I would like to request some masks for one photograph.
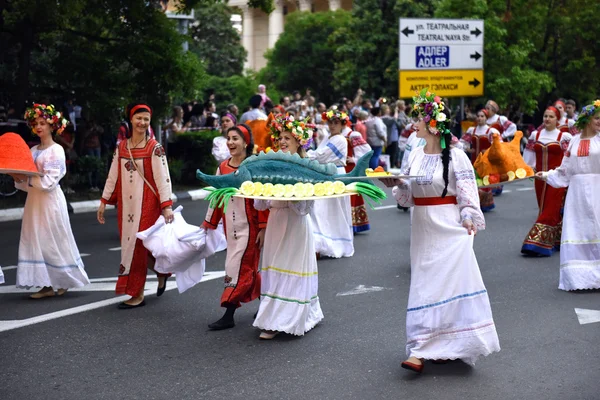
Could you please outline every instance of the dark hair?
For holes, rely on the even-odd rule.
[[[252,131],[250,127],[246,124],[242,123],[228,129],[227,133],[234,131],[240,135],[244,140],[245,142],[245,137],[241,130],[240,131],[239,126],[243,126],[248,132],[249,133],[250,143],[246,143],[247,147],[246,148],[246,158],[252,155],[253,153],[254,147],[254,143]]]
[[[234,109],[238,107],[234,104],[232,103],[226,106],[227,110],[233,114],[234,114]]]
[[[144,107],[136,110],[133,115],[143,112],[150,112],[152,115],[152,107],[147,104],[143,102],[137,102],[135,103],[130,103],[126,106],[125,113],[125,120],[124,124],[126,129],[125,133],[127,138],[131,137],[133,131],[133,127],[131,123],[131,118],[130,114],[132,109],[137,105],[143,105]],[[150,126],[146,132],[147,137],[149,135],[150,131],[149,132]]]
[[[446,195],[449,181],[448,179],[449,167],[449,163],[451,159],[450,154],[450,146],[452,139],[452,135],[449,131],[445,131],[448,133],[441,133],[445,139],[446,147],[442,151],[443,175],[444,182],[445,184],[444,189],[441,196],[443,199]]]
[[[250,98],[249,103],[250,105],[253,109],[258,108],[259,108],[263,99],[262,96],[258,95],[254,95]]]
[[[574,105],[572,106],[576,107],[576,103],[573,99],[569,99],[564,103],[567,105]]]
[[[215,103],[211,101],[207,101],[204,105],[204,109],[208,111]]]
[[[272,110],[275,107],[272,101],[270,100],[268,100],[264,102],[265,113],[268,115]]]
[[[380,107],[372,107],[370,111],[373,116],[377,116],[379,115],[381,110]]]
[[[195,104],[194,104],[191,111],[190,112],[190,116],[200,116],[203,114],[204,108],[202,104],[197,103]]]

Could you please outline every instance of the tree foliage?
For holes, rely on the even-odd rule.
[[[204,63],[208,74],[216,76],[225,77],[232,75],[241,75],[243,71],[243,66],[247,53],[241,44],[240,35],[230,22],[231,14],[230,8],[222,3],[215,3],[207,6],[197,7],[195,11],[195,19],[191,26],[190,33],[192,40],[190,44],[190,50],[196,54]]]
[[[266,68],[265,77],[279,89],[289,92],[306,88],[311,88],[322,100],[331,103],[338,99],[333,86],[335,65],[334,60],[335,47],[327,39],[338,29],[348,24],[351,18],[350,13],[344,10],[331,11],[315,13],[305,12],[295,12],[288,15],[283,33],[271,51],[267,52],[266,56],[268,63]]]

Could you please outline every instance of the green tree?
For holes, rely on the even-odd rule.
[[[338,98],[333,86],[335,65],[334,60],[335,47],[328,41],[329,36],[338,29],[348,24],[351,19],[350,13],[343,10],[316,13],[302,12],[295,12],[288,15],[283,33],[279,38],[273,49],[267,52],[266,57],[268,61],[264,76],[270,82],[274,83],[277,88],[286,92],[311,88],[320,99],[328,103],[334,102]]]
[[[190,50],[196,54],[204,63],[208,74],[223,77],[242,74],[244,61],[247,53],[241,44],[240,35],[230,22],[231,14],[230,8],[222,3],[216,3],[208,6],[196,7],[195,12],[195,18],[190,30],[190,34],[193,40],[190,44]]]

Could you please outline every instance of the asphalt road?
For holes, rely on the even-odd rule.
[[[479,233],[475,243],[476,253],[490,297],[502,351],[480,359],[474,368],[459,361],[443,365],[428,364],[420,377],[399,367],[405,356],[405,317],[410,275],[409,250],[409,214],[397,210],[388,198],[388,207],[369,212],[372,231],[355,236],[356,255],[348,259],[319,260],[319,293],[325,320],[303,338],[280,336],[272,341],[258,341],[259,332],[250,325],[259,303],[247,304],[236,313],[236,328],[212,333],[206,327],[223,314],[218,305],[223,282],[217,275],[224,265],[224,252],[207,260],[207,271],[214,271],[213,277],[181,295],[171,289],[161,299],[149,295],[146,308],[117,311],[113,287],[119,263],[119,252],[108,250],[119,246],[114,210],[108,213],[107,225],[97,225],[94,214],[73,215],[71,219],[74,233],[90,277],[94,282],[91,289],[42,300],[30,300],[25,293],[14,293],[15,269],[5,270],[6,284],[0,287],[0,399],[268,399],[532,399],[600,399],[600,323],[580,325],[574,308],[600,310],[600,291],[569,293],[557,290],[559,258],[523,258],[519,253],[521,243],[537,215],[532,183],[520,182],[505,187],[505,193],[496,199],[497,209],[486,215],[488,230]],[[1,223],[0,264],[4,267],[16,264],[20,222]],[[200,223],[206,208],[204,201],[183,202],[186,221]],[[148,282],[147,291],[154,294],[156,279]]]

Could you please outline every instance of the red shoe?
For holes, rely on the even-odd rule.
[[[422,372],[424,368],[424,364],[422,360],[420,365],[407,360],[403,362],[402,361],[401,366],[402,368],[410,370],[417,373],[422,373]],[[413,358],[412,356],[409,360]]]

